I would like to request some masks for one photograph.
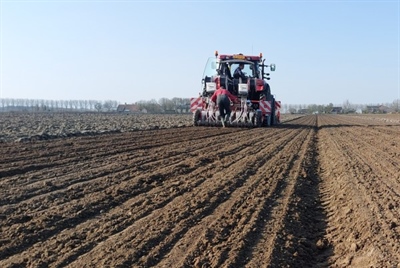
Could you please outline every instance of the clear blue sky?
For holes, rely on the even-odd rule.
[[[212,57],[215,49],[224,54],[244,53],[258,55],[261,51],[268,62],[277,64],[276,72],[272,73],[270,83],[272,91],[282,103],[295,104],[339,104],[348,99],[351,103],[370,104],[391,102],[398,98],[400,87],[399,1],[207,1],[35,1],[1,0],[1,94],[2,98],[115,100],[122,102],[178,97],[193,97],[199,95],[203,70],[208,57]]]

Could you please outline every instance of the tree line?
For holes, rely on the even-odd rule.
[[[302,114],[325,113],[330,113],[337,108],[341,108],[341,113],[370,113],[374,109],[370,107],[382,108],[381,110],[377,109],[374,110],[375,113],[384,113],[385,111],[400,112],[400,99],[396,99],[391,103],[369,104],[356,104],[352,103],[348,100],[346,100],[341,104],[336,104],[330,103],[326,105],[310,104],[282,104],[281,111],[283,113]]]
[[[0,98],[0,109],[3,111],[78,111],[83,112],[87,111],[108,112],[115,112],[120,104],[118,101],[112,100],[99,101],[97,100],[55,100],[33,99]],[[368,107],[375,106],[382,106],[390,108],[394,112],[399,112],[399,106],[400,100],[395,100],[391,103],[377,104],[352,104],[349,100],[345,100],[342,104],[336,105],[332,103],[326,104],[289,104],[283,103],[281,109],[281,113],[331,113],[335,107],[342,107],[342,113],[349,113],[362,111],[364,113],[369,112]],[[142,100],[132,103],[127,103],[136,105],[140,111],[145,111],[149,113],[174,113],[190,112],[190,98],[181,98],[175,97],[171,99],[165,98],[146,100]]]
[[[0,109],[3,111],[76,111],[83,112],[87,111],[108,112],[113,112],[117,110],[119,102],[114,100],[107,100],[103,101],[95,100],[56,100],[34,99],[6,98],[0,98]],[[141,111],[145,110],[150,113],[179,112],[186,111],[184,112],[189,112],[190,106],[190,98],[178,98],[176,97],[171,99],[166,98],[162,98],[157,101],[156,99],[148,100],[142,100],[132,103],[127,103],[136,105]]]
[[[101,106],[101,109],[110,110],[118,105],[118,101],[106,100],[108,101],[86,100],[56,100],[34,99],[24,99],[4,98],[0,98],[0,106],[3,110],[22,111],[93,111],[98,110]]]

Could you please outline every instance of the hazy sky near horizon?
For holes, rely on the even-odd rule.
[[[142,100],[179,97],[197,97],[201,89],[201,80],[206,61],[217,50],[222,54],[233,54],[240,53],[257,55],[262,52],[268,63],[275,63],[277,67],[270,80],[271,90],[282,103],[297,104],[341,104],[346,100],[359,104],[374,104],[392,102],[400,96],[400,0],[386,1],[348,1],[344,0],[292,1],[124,1],[22,1],[0,0],[0,63],[1,70],[0,93],[2,98],[70,100],[113,100],[130,103]]]

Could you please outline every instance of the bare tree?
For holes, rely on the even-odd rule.
[[[79,109],[82,110],[86,110],[85,103],[85,101],[84,100],[80,100],[78,101]]]
[[[99,113],[102,109],[102,105],[103,107],[102,103],[98,102],[94,105],[94,107]]]
[[[103,106],[104,110],[105,108],[107,112],[110,112],[114,106],[114,105],[113,101],[108,100],[104,102]]]
[[[94,100],[89,100],[89,104],[90,110],[94,110],[97,108],[95,107],[98,102]]]
[[[173,110],[175,106],[173,101],[167,98],[161,98],[158,102],[160,106],[164,111]]]
[[[396,99],[398,100],[394,100],[391,105],[390,107],[395,111],[398,112],[400,112],[400,99]]]
[[[326,113],[330,113],[332,111],[333,105],[334,104],[330,103],[326,106],[325,107],[324,112]]]
[[[343,109],[345,113],[350,111],[352,106],[352,105],[349,100],[345,100],[343,103]]]
[[[68,107],[69,104],[67,100],[62,100],[63,107],[64,107],[67,111]]]

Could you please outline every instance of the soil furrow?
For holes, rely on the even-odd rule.
[[[232,192],[232,188],[231,190],[232,184],[231,186],[232,182],[231,180],[224,179],[224,180],[223,184],[218,187],[222,187],[221,189],[217,188],[218,189],[213,189],[206,185],[211,183],[215,184],[214,180],[208,181],[201,185],[201,188],[192,190],[193,193],[197,193],[199,191],[201,192],[195,196],[200,195],[202,199],[203,198],[206,198],[210,196],[214,196],[213,197],[211,204],[207,204],[206,208],[212,205],[212,203],[217,202],[218,204],[218,198],[222,193],[222,196],[225,196],[225,192]],[[190,218],[189,220],[185,218],[189,216],[191,214],[186,211],[186,210],[190,209],[191,210],[197,210],[201,211],[204,207],[205,201],[196,201],[196,203],[194,204],[188,204],[188,209],[187,207],[185,211],[184,209],[183,215],[185,216],[182,220],[186,222],[190,222]],[[239,166],[243,166],[237,162],[249,161],[244,159],[241,159],[237,161],[235,161]],[[153,221],[157,221],[160,216],[161,211],[156,213],[157,217]],[[188,193],[189,196],[192,196],[187,200],[195,200],[191,193]],[[152,232],[156,232],[156,237],[157,237],[161,234],[157,234],[157,228]],[[161,224],[148,224],[151,226],[158,226]],[[180,204],[179,200],[174,202],[174,204]],[[168,214],[167,210],[167,215],[164,216],[166,217],[170,217],[172,216]],[[130,233],[135,231],[130,228]],[[96,253],[91,252],[91,255],[96,255]],[[134,247],[139,250],[138,245]],[[147,239],[143,238],[142,243]],[[139,256],[136,256],[135,259],[139,259]],[[218,169],[215,173],[219,174]],[[147,234],[146,238],[151,235]],[[174,208],[169,210],[174,211]],[[150,239],[149,243],[153,242]],[[104,250],[101,248],[97,249],[100,250]],[[125,254],[123,251],[121,254]],[[290,140],[290,136],[289,134],[289,138]],[[244,171],[240,171],[238,172],[242,172]],[[223,182],[219,182],[219,184],[221,183]],[[224,188],[229,187],[226,189]],[[179,211],[179,209],[176,210]],[[162,226],[166,224],[161,225]],[[226,190],[221,190],[224,189]]]
[[[220,266],[221,262],[225,255],[224,250],[228,248],[226,244],[235,245],[235,242],[224,240],[230,237],[236,237],[239,241],[249,227],[244,227],[253,216],[258,213],[258,209],[253,208],[250,204],[260,207],[263,203],[265,196],[270,196],[274,190],[279,179],[271,179],[269,174],[275,172],[278,174],[285,170],[267,165],[269,162],[274,163],[280,159],[284,162],[290,161],[285,155],[290,149],[292,143],[296,143],[300,136],[298,131],[296,131],[296,138],[285,144],[282,148],[280,143],[274,143],[276,147],[272,153],[257,156],[261,160],[258,165],[251,165],[251,170],[254,174],[244,183],[244,186],[232,193],[231,197],[217,208],[215,215],[222,215],[218,218],[209,216],[204,218],[198,226],[202,226],[203,229],[194,228],[188,232],[182,240],[191,241],[195,239],[196,243],[185,244],[181,243],[176,244],[171,253],[168,254],[169,263],[162,263],[158,265],[162,267],[174,264],[179,266],[184,265],[193,265],[192,261],[199,262],[213,266]],[[240,232],[240,236],[232,235],[235,231]],[[212,259],[205,253],[213,252]],[[177,256],[187,256],[183,259],[177,259]],[[234,215],[233,218],[227,216]],[[250,230],[253,228],[250,224]],[[181,250],[185,250],[184,254]],[[262,149],[266,152],[268,150]]]
[[[81,164],[90,167],[87,174],[81,174],[79,178],[71,177],[64,179],[63,176],[55,176],[55,178],[44,179],[39,177],[40,181],[37,187],[37,191],[31,187],[27,188],[25,192],[19,193],[7,187],[7,192],[10,193],[9,197],[14,199],[10,200],[4,193],[1,203],[9,205],[22,201],[19,196],[30,198],[41,195],[46,195],[50,192],[55,196],[57,196],[59,190],[65,188],[73,187],[74,184],[78,184],[82,187],[84,182],[87,183],[92,183],[96,180],[100,180],[110,174],[110,169],[104,163],[112,163],[112,160],[100,159],[95,162],[100,162],[96,165],[92,162]],[[181,161],[182,154],[188,157],[192,157],[207,150],[203,144],[187,145],[183,143],[183,149],[179,149],[179,146],[174,146],[170,153],[165,149],[159,147],[153,153],[152,151],[146,152],[145,161],[139,161],[126,155],[112,156],[115,158],[125,160],[121,166],[117,166],[114,164],[107,164],[113,166],[112,172],[115,176],[119,177],[130,174],[134,174],[135,171],[142,173],[153,166],[160,164],[165,167],[172,166]],[[223,154],[227,155],[236,153],[237,149],[242,147],[237,147],[236,149],[223,151]],[[246,141],[249,145],[256,141],[257,137],[253,137]],[[213,137],[207,141],[210,142],[218,142]],[[188,155],[186,147],[190,146],[192,149]],[[98,172],[94,172],[96,167],[102,167]],[[158,160],[154,161],[154,155],[157,155]],[[75,196],[75,193],[69,193],[68,196]],[[129,158],[129,165],[125,164]],[[22,183],[19,187],[25,186]],[[276,138],[280,139],[279,134]],[[53,170],[49,172],[58,172]],[[172,160],[173,156],[176,160]],[[29,211],[33,211],[31,207]],[[64,170],[64,167],[59,168]]]
[[[285,229],[285,216],[288,216],[290,207],[289,206],[295,190],[295,186],[298,182],[300,174],[305,177],[306,173],[303,166],[307,156],[306,153],[307,153],[314,134],[314,129],[312,128],[307,129],[307,134],[298,145],[298,148],[292,152],[295,156],[288,170],[284,175],[284,179],[281,185],[281,192],[276,195],[274,202],[275,206],[272,207],[270,212],[272,216],[270,220],[262,222],[256,239],[256,243],[249,248],[245,248],[241,261],[235,265],[237,266],[256,267],[262,267],[269,263],[275,265],[282,262],[282,258],[281,245],[285,239],[285,235],[294,231]],[[316,122],[309,122],[311,127],[315,126]],[[284,259],[286,263],[290,263],[291,259]]]
[[[51,207],[51,211],[45,213],[51,216],[60,211],[64,214],[68,215],[72,215],[73,217],[69,219],[63,219],[69,222],[73,221],[78,225],[84,217],[79,217],[79,219],[75,219],[74,215],[78,214],[82,216],[83,214],[87,217],[96,215],[86,215],[87,208],[82,208],[83,204],[75,203],[80,201],[83,202],[87,202],[81,199],[83,194],[86,195],[90,193],[85,193],[79,187],[80,193],[75,192],[75,189],[71,189],[70,193],[67,192],[62,195],[75,197],[71,202],[64,199],[60,200],[60,208],[53,205]],[[116,190],[107,191],[104,193],[100,193],[104,191],[103,189],[99,194],[96,194],[97,201],[92,198],[92,203],[87,207],[94,208],[94,210],[98,212],[105,209],[97,206],[105,206],[113,200],[109,198],[109,194],[113,195]],[[153,179],[149,181],[147,177],[150,175],[146,174],[135,178],[136,181],[141,181],[145,182],[148,187],[143,187],[139,185],[135,184],[132,186],[125,188],[123,192],[119,192],[120,195],[126,192],[126,189],[133,188],[133,190],[141,189],[142,191],[146,191],[150,190]],[[170,175],[162,170],[164,169],[160,169],[155,172],[156,173],[153,177],[156,179],[161,179],[169,176],[176,175],[176,170],[171,171]],[[41,223],[45,221],[49,228],[47,232],[48,235],[55,235],[50,230],[55,229],[51,227],[53,225],[52,220],[48,221],[44,219]],[[69,212],[65,211],[62,209],[68,202],[72,204],[68,206],[74,209]],[[31,216],[22,218],[25,221],[31,221],[29,220],[35,216],[34,214]],[[202,166],[204,161],[200,158],[199,161],[196,161],[197,165]],[[251,148],[246,146],[242,146],[243,150],[251,151]],[[60,218],[54,218],[54,221],[60,222]],[[159,178],[156,178],[158,173],[163,175]],[[188,159],[189,165],[193,160]],[[155,187],[162,181],[160,181],[153,186]],[[120,184],[121,182],[121,178],[117,178]],[[25,247],[27,246],[28,243],[24,243]],[[95,189],[99,190],[99,185]],[[222,149],[221,152],[226,150]],[[218,151],[215,152],[220,154]],[[14,226],[15,228],[20,227]],[[106,185],[107,189],[109,187]],[[93,196],[93,193],[90,194]],[[73,200],[77,200],[76,202]],[[15,219],[19,221],[21,220]],[[37,236],[38,234],[34,234]]]
[[[330,218],[327,239],[333,242],[335,255],[330,262],[339,265],[349,265],[362,266],[374,264],[380,267],[400,261],[393,258],[398,250],[399,235],[396,230],[397,220],[390,215],[391,208],[382,203],[382,184],[371,169],[371,163],[365,162],[365,155],[374,155],[374,150],[359,151],[355,150],[356,143],[351,142],[332,131],[322,133],[325,142],[320,149],[330,153],[331,159],[322,158],[323,169],[325,170],[325,178],[334,177],[338,175],[340,184],[327,178],[323,188],[327,207]],[[345,168],[347,172],[340,174],[342,169],[334,170],[330,168],[332,164],[326,162],[336,162],[336,166]],[[398,203],[398,197],[388,195],[392,201],[392,205]],[[343,257],[339,252],[351,252]],[[388,263],[384,262],[386,258],[394,260]],[[350,232],[345,231],[344,226],[348,226]],[[335,200],[341,200],[340,204],[336,204]],[[386,211],[386,215],[380,211]],[[353,149],[350,144],[354,144]]]

